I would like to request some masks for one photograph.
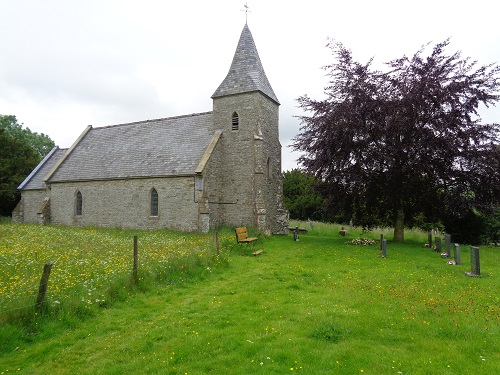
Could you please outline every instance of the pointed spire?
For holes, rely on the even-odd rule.
[[[246,23],[239,40],[233,60],[229,71],[226,77],[212,96],[213,98],[243,93],[248,92],[259,91],[278,104],[280,104],[266,76],[261,62],[251,33]]]

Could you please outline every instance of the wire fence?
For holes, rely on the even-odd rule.
[[[44,305],[57,306],[68,302],[88,305],[99,305],[107,300],[110,288],[124,280],[135,281],[147,279],[153,282],[164,282],[172,277],[181,277],[190,271],[208,272],[220,262],[224,262],[224,254],[228,253],[234,242],[233,236],[228,232],[217,235],[220,239],[216,241],[213,234],[183,234],[175,232],[157,231],[145,232],[134,238],[130,233],[99,231],[95,229],[75,230],[65,228],[30,226],[20,227],[36,233],[0,233],[3,237],[0,246],[0,316],[8,315],[20,310],[31,310],[38,304],[41,290],[45,287],[47,291],[43,299]],[[52,265],[50,277],[43,281],[42,271],[48,260]]]

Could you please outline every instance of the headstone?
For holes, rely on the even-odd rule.
[[[480,275],[480,265],[479,252],[479,248],[477,247],[470,247],[471,253],[471,271],[466,273],[467,276],[475,277],[479,277]]]
[[[294,230],[294,241],[299,241],[298,229],[297,225]]]
[[[441,253],[442,248],[441,239],[440,237],[436,237],[435,240],[435,247],[436,245],[435,251],[439,253]]]
[[[449,234],[445,234],[445,250],[448,255],[447,256],[449,259],[451,256],[451,235]]]
[[[386,256],[387,240],[388,239],[383,239],[382,242],[382,251],[381,255],[384,259]]]
[[[432,248],[432,240],[433,236],[432,231],[429,231],[428,234],[428,240],[429,248],[433,249]]]
[[[339,232],[340,235],[344,237],[347,236],[348,232],[343,226]]]
[[[311,229],[314,229],[314,222],[309,219],[308,218],[308,222]]]
[[[384,238],[383,234],[380,234],[380,250],[382,250],[382,246],[384,245],[382,245]]]
[[[454,256],[455,263],[456,265],[460,265],[461,263],[460,246],[458,243],[455,243],[454,246],[455,247]]]

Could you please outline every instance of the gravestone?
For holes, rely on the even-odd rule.
[[[299,241],[298,229],[297,225],[294,230],[294,241]]]
[[[480,275],[480,265],[479,252],[479,248],[477,247],[470,247],[471,253],[471,271],[466,273],[467,276],[475,277],[479,277]]]
[[[441,253],[442,248],[441,239],[440,237],[436,237],[435,240],[435,244],[436,248],[435,250],[436,252]]]
[[[447,257],[450,258],[451,256],[451,235],[449,234],[445,234],[445,250],[447,254]]]
[[[383,242],[384,238],[383,234],[380,234],[380,250],[382,250]]]
[[[456,266],[461,264],[460,245],[458,243],[455,243],[454,246],[455,250],[454,251],[454,258]]]
[[[429,231],[428,234],[428,242],[429,248],[433,249],[432,248],[432,244],[433,240],[432,242],[433,235],[431,231]]]
[[[387,240],[388,239],[383,239],[382,242],[382,252],[381,254],[382,258],[385,258],[386,256]]]
[[[311,229],[314,229],[314,222],[309,219],[308,218],[308,222]]]

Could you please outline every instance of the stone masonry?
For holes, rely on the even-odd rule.
[[[186,231],[206,231],[218,225],[255,227],[266,233],[288,233],[288,214],[283,205],[281,165],[281,145],[279,141],[279,102],[266,76],[249,28],[244,25],[229,72],[213,95],[213,111],[189,115],[95,128],[89,125],[68,151],[56,148],[43,160],[20,186],[22,198],[13,215],[15,221],[33,222],[89,226],[150,229],[171,228]],[[151,216],[152,194],[154,188],[158,196],[158,215]],[[77,210],[77,195],[81,197],[81,215]]]

